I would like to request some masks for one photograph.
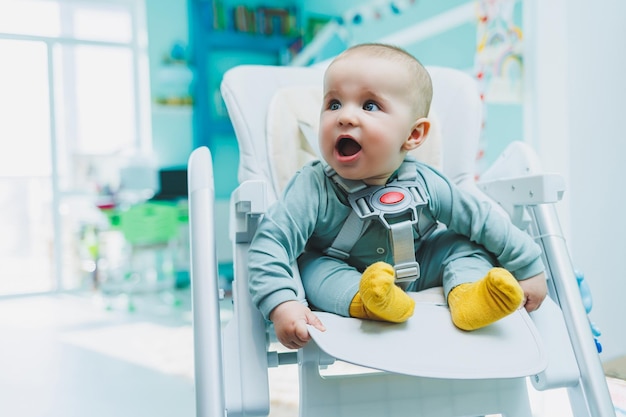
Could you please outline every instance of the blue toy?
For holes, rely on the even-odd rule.
[[[587,283],[584,278],[584,274],[579,271],[575,271],[576,278],[586,312],[589,314],[592,308],[592,298],[590,289]],[[594,323],[590,321],[590,325],[598,353],[602,353],[602,346],[598,339],[601,334],[601,332],[598,327]]]

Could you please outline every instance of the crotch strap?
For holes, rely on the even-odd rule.
[[[400,168],[397,179],[383,186],[369,186],[361,181],[357,181],[342,179],[329,165],[325,167],[326,174],[347,192],[350,205],[353,209],[330,248],[325,250],[325,254],[341,259],[347,259],[351,250],[373,219],[380,221],[390,232],[392,244],[396,282],[403,289],[420,277],[420,269],[415,257],[414,237],[413,233],[422,215],[422,210],[427,204],[426,194],[419,183],[415,181],[416,177],[416,172],[414,164],[404,162]]]

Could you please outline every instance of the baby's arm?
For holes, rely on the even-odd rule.
[[[518,281],[524,292],[524,298],[523,305],[529,313],[538,309],[547,295],[547,284],[545,275],[543,272],[527,279]]]
[[[301,348],[311,339],[307,328],[307,324],[311,325],[321,331],[325,331],[325,327],[316,315],[306,306],[298,301],[287,301],[274,308],[270,314],[270,319],[273,323],[275,332],[278,339],[285,347],[292,349],[297,349]]]

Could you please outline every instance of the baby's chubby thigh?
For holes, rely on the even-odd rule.
[[[413,291],[418,291],[438,286],[443,286],[446,298],[451,289],[462,283],[478,281],[484,277],[490,269],[497,264],[496,258],[482,246],[471,241],[466,237],[444,228],[440,228],[425,239],[421,241],[416,251],[416,258],[420,266],[420,278],[408,290]]]
[[[312,308],[348,317],[350,303],[358,291],[361,275],[359,271],[342,260],[338,259],[313,251],[305,251],[298,259],[298,265],[306,297]]]

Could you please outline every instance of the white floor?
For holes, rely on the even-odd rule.
[[[190,332],[186,332],[182,315],[157,319],[157,315],[128,314],[124,312],[108,311],[89,297],[59,296],[55,297],[38,297],[4,300],[0,304],[0,416],[34,417],[169,416],[191,417],[195,414],[193,383],[186,371],[192,366],[191,349],[181,349],[175,346],[191,343]],[[181,357],[167,357],[168,351],[176,352]]]
[[[195,416],[193,380],[193,345],[188,292],[177,294],[178,304],[173,303],[173,299],[153,297],[136,301],[136,312],[128,312],[121,299],[109,307],[99,297],[67,295],[18,298],[0,300],[0,415],[22,417],[189,417]],[[295,365],[270,370],[272,417],[297,416],[297,371]],[[548,394],[532,393],[533,411],[536,417],[568,417],[572,415],[564,391]]]

